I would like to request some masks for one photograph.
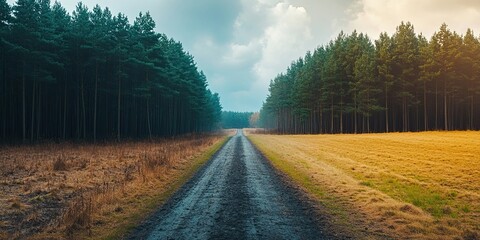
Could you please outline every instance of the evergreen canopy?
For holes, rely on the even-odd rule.
[[[449,30],[446,24],[442,25],[429,41],[424,36],[416,34],[412,24],[401,22],[393,36],[383,33],[373,43],[365,34],[354,32],[348,35],[341,32],[336,39],[293,62],[286,72],[280,74],[271,81],[268,96],[261,110],[260,121],[264,127],[274,129],[281,133],[348,133],[404,131],[450,130],[480,129],[480,45],[479,40],[470,29],[462,36]]]
[[[132,25],[123,13],[113,15],[108,8],[101,9],[98,5],[91,10],[80,2],[71,16],[57,1],[52,6],[49,0],[18,0],[14,6],[9,6],[6,0],[0,0],[0,137],[4,140],[28,140],[33,142],[39,139],[78,139],[141,138],[159,136],[173,136],[187,133],[209,131],[218,128],[221,116],[221,108],[218,95],[208,90],[206,77],[197,67],[193,57],[184,50],[181,43],[155,32],[155,23],[149,13],[139,13]]]

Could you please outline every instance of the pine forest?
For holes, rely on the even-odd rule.
[[[266,128],[274,129],[280,133],[310,134],[317,133],[346,133],[393,132],[444,130],[480,130],[480,45],[479,40],[470,29],[463,35],[451,31],[445,23],[429,38],[416,33],[412,24],[402,22],[392,36],[382,32],[377,40],[373,41],[365,34],[354,31],[349,35],[342,32],[327,45],[318,47],[315,51],[306,53],[304,57],[293,62],[289,68],[271,81],[269,89],[269,95],[261,110],[261,122]]]
[[[79,2],[71,15],[57,1],[53,4],[48,0],[18,0],[12,7],[4,0],[0,0],[0,137],[3,141],[26,142],[35,142],[42,139],[95,141],[99,139],[146,138],[172,136],[188,133],[209,131],[219,127],[221,108],[218,95],[208,90],[206,76],[197,67],[193,57],[184,50],[181,43],[155,32],[155,23],[148,12],[139,14],[132,24],[122,12],[115,15],[107,8],[96,6],[92,9]]]

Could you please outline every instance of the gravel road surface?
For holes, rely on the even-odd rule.
[[[238,130],[236,135],[232,137],[192,179],[188,182],[160,209],[151,217],[133,231],[127,239],[331,239],[322,228],[321,218],[314,211],[309,202],[295,189],[286,184],[284,180],[243,134],[242,130]]]

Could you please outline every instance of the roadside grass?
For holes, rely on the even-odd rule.
[[[92,239],[117,239],[121,238],[152,213],[167,200],[182,186],[227,142],[230,137],[225,137],[210,147],[200,155],[195,157],[191,163],[178,171],[172,172],[173,176],[169,179],[147,185],[142,188],[136,188],[135,191],[124,192],[127,196],[124,195],[121,202],[116,204],[125,208],[121,213],[112,214],[109,208],[97,217],[104,223],[109,223],[110,227],[103,226],[92,229],[93,234],[91,234]],[[115,207],[113,207],[115,213]]]
[[[282,136],[276,135],[249,134],[249,137],[272,162],[275,167],[284,172],[296,183],[302,187],[328,209],[333,207],[333,216],[346,223],[347,228],[358,226],[357,230],[375,238],[383,238],[381,234],[397,239],[480,239],[480,132],[424,132],[422,133],[400,133],[349,135],[286,135]]]
[[[0,239],[24,238],[35,239],[116,239],[122,236],[168,198],[204,164],[223,144],[227,139],[227,134],[196,136],[140,142],[81,144],[64,143],[60,144],[43,144],[32,146],[5,146],[0,149],[0,190],[2,194],[0,198]]]
[[[399,200],[407,202],[412,204],[431,214],[433,216],[439,218],[445,215],[455,217],[458,215],[448,206],[452,206],[454,198],[451,198],[440,191],[435,189],[427,189],[418,184],[401,182],[396,179],[387,177],[387,178],[376,182],[369,186],[386,193]]]
[[[313,178],[296,165],[289,161],[284,161],[280,153],[272,149],[264,146],[260,140],[248,134],[246,135],[252,143],[259,148],[263,155],[272,162],[273,166],[281,172],[287,175],[290,179],[307,192],[319,202],[322,206],[326,206],[326,208],[321,208],[322,211],[327,209],[327,212],[321,212],[327,216],[331,216],[336,225],[343,225],[348,227],[337,229],[337,234],[342,232],[348,236],[354,234],[358,235],[358,232],[353,232],[350,230],[356,228],[349,220],[348,215],[349,213],[340,205],[336,201],[335,196],[329,195],[325,188],[322,186],[317,184]],[[331,226],[329,227],[333,228],[336,226]]]

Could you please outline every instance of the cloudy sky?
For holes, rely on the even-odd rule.
[[[268,93],[268,86],[271,79],[286,69],[293,60],[303,56],[306,52],[326,43],[333,38],[342,30],[349,32],[355,29],[368,34],[371,38],[376,39],[380,32],[385,31],[392,34],[401,21],[409,21],[413,23],[417,32],[421,32],[429,38],[444,21],[451,29],[463,34],[469,26],[476,34],[480,33],[480,1],[476,0],[140,0],[136,1],[126,0],[83,0],[90,9],[97,3],[102,7],[108,6],[114,13],[123,12],[132,21],[140,11],[150,11],[157,24],[157,30],[183,43],[185,49],[194,56],[199,67],[207,76],[211,90],[219,93],[224,110],[245,111],[258,111]],[[75,8],[76,0],[61,0],[62,5],[70,12]]]

